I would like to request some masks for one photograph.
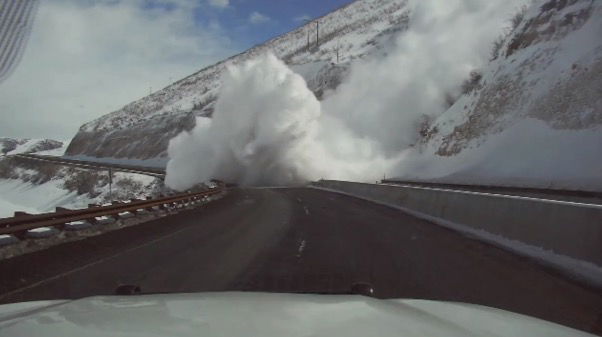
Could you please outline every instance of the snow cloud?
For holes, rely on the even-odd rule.
[[[157,90],[176,80],[232,54],[236,50],[217,24],[204,26],[195,21],[193,8],[196,2],[185,0],[104,0],[90,1],[68,0],[41,1],[29,43],[25,51],[22,61],[10,78],[0,84],[0,135],[18,137],[50,137],[60,139],[67,139],[73,136],[80,125],[148,94],[150,90]]]
[[[170,142],[168,150],[170,158],[167,168],[166,185],[176,189],[185,189],[197,183],[214,178],[246,184],[275,184],[280,185],[302,183],[309,179],[330,178],[342,175],[358,179],[365,176],[365,172],[371,167],[379,173],[378,165],[384,166],[380,159],[374,157],[373,142],[354,138],[344,125],[322,113],[320,103],[309,89],[301,76],[295,73],[273,55],[267,54],[240,66],[229,68],[223,78],[223,87],[212,119],[198,117],[196,127],[190,132],[183,132]]]
[[[267,16],[256,11],[255,11],[251,13],[249,17],[249,22],[252,24],[261,24],[270,21],[270,18]]]
[[[201,119],[190,133],[184,132],[170,142],[166,184],[177,189],[185,189],[199,182],[214,178],[245,184],[292,184],[320,178],[372,181],[392,173],[407,154],[408,149],[417,140],[419,125],[427,118],[444,112],[446,94],[457,90],[470,71],[481,66],[486,62],[491,43],[502,31],[507,19],[523,0],[498,0],[485,2],[480,0],[410,0],[411,12],[410,30],[401,33],[385,53],[353,65],[349,77],[333,92],[327,93],[323,102],[318,102],[302,79],[271,54],[237,67],[230,68],[224,78],[221,92],[212,120]]]
[[[447,94],[458,94],[460,84],[472,70],[482,67],[487,60],[492,42],[501,32],[511,14],[523,0],[501,0],[491,1],[469,0],[418,0],[410,2],[411,19],[409,30],[399,35],[394,45],[386,51],[386,55],[355,64],[348,79],[335,92],[323,102],[324,109],[345,122],[359,137],[365,137],[378,141],[384,154],[391,155],[409,147],[417,140],[420,124],[430,117],[441,114],[447,108],[445,100]]]
[[[223,8],[225,8],[229,6],[229,0],[209,0],[209,4],[214,7]]]
[[[169,146],[170,160],[167,170],[172,173],[167,176],[167,184],[177,189],[184,189],[197,182],[214,178],[219,171],[219,177],[226,180],[253,183],[269,182],[286,183],[305,180],[308,174],[311,175],[311,154],[309,142],[315,132],[317,120],[320,115],[320,105],[312,92],[308,90],[302,77],[294,73],[272,55],[267,55],[240,66],[228,69],[223,79],[223,89],[219,98],[213,118],[198,118],[196,127],[190,133],[184,132],[172,140]]]

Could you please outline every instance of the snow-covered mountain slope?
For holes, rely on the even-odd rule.
[[[268,51],[272,52],[304,76],[310,88],[320,99],[326,90],[336,88],[349,68],[350,62],[371,53],[378,53],[396,33],[407,28],[408,20],[407,0],[359,0],[319,18],[319,43],[316,45],[316,26],[313,22],[200,71],[144,98],[129,104],[118,110],[82,126],[68,147],[66,154],[99,157],[145,159],[165,157],[169,140],[184,130],[190,130],[195,124],[195,116],[211,116],[216,98],[219,91],[221,74],[227,66],[244,62]]]
[[[303,178],[375,179],[365,171],[403,178],[492,185],[524,185],[524,186],[602,190],[602,2],[597,0],[531,0],[525,10],[511,19],[512,27],[504,34],[497,25],[488,26],[472,17],[485,13],[490,20],[510,15],[502,11],[487,12],[487,5],[470,6],[461,1],[445,2],[449,8],[436,1],[359,0],[320,19],[320,44],[316,46],[314,22],[200,71],[156,93],[84,125],[70,144],[66,155],[156,161],[164,161],[168,142],[183,130],[192,130],[196,117],[213,115],[221,78],[227,66],[240,65],[269,51],[284,60],[293,71],[303,76],[308,87],[322,103],[316,115],[331,114],[342,123],[320,126],[322,129],[335,128],[318,137],[314,154],[325,148],[323,140],[332,140],[328,133],[341,135],[341,126],[349,127],[344,133],[350,136],[336,140],[321,159],[307,162],[327,162],[325,159],[342,159],[339,169],[353,168],[354,175],[339,175],[331,164]],[[483,43],[466,43],[487,36],[487,45],[499,28],[502,35],[494,45],[490,62],[478,55],[479,62],[463,62],[472,56],[457,49],[480,55]],[[470,34],[460,22],[480,23],[484,34]],[[466,67],[484,66],[461,87],[462,76],[471,70]],[[511,7],[509,1],[492,1],[493,8]],[[236,115],[239,109],[232,98],[229,113]],[[444,15],[429,14],[438,7]],[[444,17],[441,23],[427,20]],[[466,36],[444,33],[460,31]],[[445,85],[434,85],[430,82],[445,82]]]
[[[594,190],[602,190],[602,5],[598,0],[574,0],[560,1],[552,0],[538,2],[526,11],[522,20],[498,45],[497,51],[492,52],[492,60],[482,72],[482,77],[449,109],[422,131],[424,137],[419,145],[401,164],[397,175],[405,179],[423,179],[449,182],[515,185]]]
[[[63,142],[58,141],[49,139],[22,139],[4,138],[0,138],[0,154],[11,155],[22,153],[30,153],[54,151],[53,153],[60,149],[64,146]]]

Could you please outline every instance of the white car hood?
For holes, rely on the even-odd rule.
[[[226,293],[211,293],[94,297],[70,301],[51,301],[27,302],[0,306],[0,336],[11,336],[213,336],[305,336],[497,336],[593,336],[586,333],[537,319],[500,310],[481,306],[457,303],[417,300],[380,300],[359,296],[305,295],[230,292]]]

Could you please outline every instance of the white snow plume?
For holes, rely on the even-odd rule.
[[[230,67],[224,76],[222,89],[212,118],[198,118],[196,127],[189,132],[184,132],[171,140],[168,150],[170,158],[167,167],[166,185],[176,189],[185,189],[197,183],[214,178],[249,185],[267,184],[278,185],[302,183],[312,179],[342,177],[359,180],[369,175],[366,170],[373,170],[376,176],[382,175],[383,170],[375,168],[388,166],[382,158],[376,157],[373,142],[363,139],[356,139],[341,122],[322,114],[320,104],[301,76],[295,73],[273,55],[268,54],[237,67]]]
[[[482,67],[487,60],[492,41],[500,35],[510,16],[522,0],[500,0],[492,1],[470,0],[416,0],[411,3],[410,29],[397,37],[395,44],[380,57],[356,64],[352,69],[349,79],[340,86],[335,93],[323,102],[324,110],[344,121],[360,137],[366,137],[377,141],[387,155],[395,154],[413,144],[417,139],[420,126],[426,119],[440,114],[446,110],[446,95],[459,95],[460,85],[472,70]]]
[[[321,104],[309,90],[302,77],[294,73],[283,63],[270,54],[236,67],[229,68],[224,77],[221,91],[212,120],[201,118],[193,130],[179,135],[170,142],[166,184],[181,190],[212,178],[245,184],[292,184],[320,178],[330,178],[367,181],[377,179],[390,172],[404,155],[404,151],[417,139],[420,124],[425,117],[441,114],[445,109],[445,95],[458,89],[469,72],[486,61],[491,43],[500,34],[507,19],[522,0],[497,0],[493,1],[469,0],[417,0],[412,2],[410,29],[400,34],[390,48],[380,55],[353,65],[350,76],[335,92],[327,93]]]
[[[301,181],[311,174],[311,144],[308,143],[316,129],[316,121],[320,114],[320,104],[300,76],[294,73],[272,55],[267,55],[237,67],[230,67],[224,76],[222,90],[212,119],[198,117],[196,127],[189,133],[183,132],[171,141],[168,150],[170,158],[167,168],[168,173],[166,183],[175,189],[184,189],[198,182],[216,178],[243,183],[273,183],[282,184]]]

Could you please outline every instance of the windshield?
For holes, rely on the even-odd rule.
[[[602,334],[602,102],[602,3],[590,0],[330,0],[326,1],[210,0],[0,0],[0,303],[83,298],[102,295],[163,294],[231,291],[336,295],[356,294],[379,299],[414,299],[475,304],[539,318],[589,333]]]

